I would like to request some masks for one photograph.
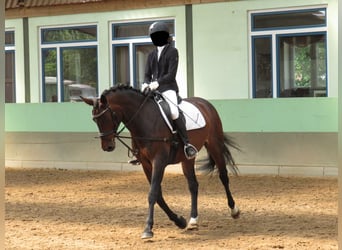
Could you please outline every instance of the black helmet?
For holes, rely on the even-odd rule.
[[[155,22],[151,24],[149,28],[149,34],[150,36],[155,33],[158,32],[164,32],[168,34],[169,36],[169,29],[167,25],[163,22]]]
[[[154,45],[157,46],[163,46],[167,44],[168,43],[169,35],[169,30],[167,25],[163,22],[155,22],[149,26],[149,34]]]

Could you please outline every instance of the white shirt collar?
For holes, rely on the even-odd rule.
[[[158,61],[159,59],[161,54],[166,45],[162,46],[157,46],[158,54]]]

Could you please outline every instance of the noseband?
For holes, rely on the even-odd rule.
[[[93,115],[92,119],[93,119],[95,123],[97,123],[97,119],[104,115],[107,111],[111,112],[112,120],[115,128],[115,126],[116,126],[114,122],[114,121],[116,117],[115,112],[111,110],[109,106],[101,112],[97,114]],[[101,132],[99,133],[99,137],[102,138],[113,134],[116,135],[116,130],[113,129],[113,130],[105,132]]]

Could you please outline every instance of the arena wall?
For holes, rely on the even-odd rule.
[[[319,98],[320,102],[312,99],[312,103],[306,107],[302,105],[293,112],[288,111],[288,103],[282,105],[283,99],[273,104],[274,110],[272,127],[263,114],[258,111],[268,106],[269,100],[251,100],[249,104],[242,100],[218,100],[212,101],[222,118],[224,131],[236,141],[241,146],[241,152],[233,150],[233,154],[240,169],[241,173],[285,175],[289,174],[321,176],[337,176],[337,114],[337,99],[331,98]],[[127,163],[130,159],[127,149],[117,141],[117,149],[111,153],[103,152],[97,138],[97,129],[91,118],[91,107],[82,103],[52,103],[44,105],[30,104],[21,105],[15,104],[6,106],[7,119],[6,124],[7,129],[6,138],[6,167],[47,167],[67,169],[94,169],[137,170],[141,167],[134,167]],[[204,158],[207,154],[202,150],[199,158]],[[179,170],[179,167],[172,167],[168,169]],[[310,114],[310,110],[317,111]],[[125,135],[130,136],[126,130]],[[310,127],[304,125],[310,123]],[[54,110],[52,114],[49,110]]]
[[[241,152],[235,150],[231,151],[242,174],[300,175],[311,176],[337,176],[337,133],[227,133],[241,146]],[[118,140],[116,150],[110,153],[102,151],[99,139],[95,139],[97,133],[72,133],[62,132],[58,133],[42,132],[11,132],[6,134],[6,167],[35,168],[44,168],[102,170],[135,171],[140,170],[141,166],[133,166],[127,163],[131,159],[127,150]],[[180,171],[180,166],[170,166],[167,171]],[[200,151],[199,160],[206,157],[205,149]]]

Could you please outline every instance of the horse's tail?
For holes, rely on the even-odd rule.
[[[229,169],[234,175],[238,175],[239,171],[237,166],[231,153],[229,149],[230,147],[240,151],[240,147],[239,146],[230,136],[224,135],[224,139],[222,145],[221,144],[222,149],[223,157],[224,155],[225,162]],[[215,171],[216,167],[215,166],[215,162],[209,152],[208,153],[208,158],[204,164],[198,168],[199,170],[207,173],[211,173]]]

